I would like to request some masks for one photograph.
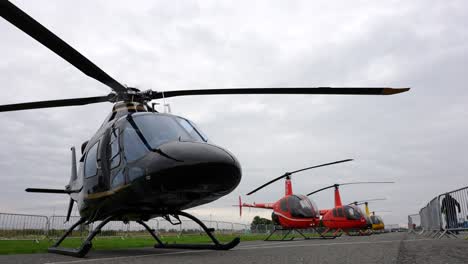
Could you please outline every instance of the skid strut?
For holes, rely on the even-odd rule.
[[[173,216],[183,216],[192,220],[198,224],[205,232],[209,236],[213,243],[214,244],[173,244],[163,243],[159,237],[153,232],[155,231],[151,229],[141,221],[139,223],[144,225],[147,230],[148,230],[158,243],[153,247],[158,248],[167,248],[190,249],[202,249],[223,250],[227,250],[231,249],[236,246],[240,243],[240,239],[238,236],[231,241],[225,244],[219,242],[213,234],[214,230],[213,228],[209,228],[200,220],[194,216],[185,212],[179,211],[175,213],[174,212]]]
[[[284,228],[276,226],[275,227],[274,229],[264,241],[290,241],[294,239],[294,236],[291,237],[287,239],[287,236],[291,233],[297,233],[301,236],[306,240],[313,239],[333,239],[337,237],[335,236],[324,236],[321,234],[317,232],[319,235],[319,237],[311,237],[307,236],[302,232],[298,229],[294,228]],[[269,239],[278,231],[288,231],[283,235],[281,239]]]
[[[114,216],[110,216],[104,220],[90,233],[86,239],[79,248],[63,248],[59,246],[67,236],[69,236],[71,233],[77,226],[86,222],[86,218],[82,218],[69,228],[65,234],[51,247],[48,250],[49,253],[53,253],[72,256],[77,257],[84,257],[89,251],[92,247],[92,240],[95,236],[101,232],[102,227],[104,227],[108,222],[112,220]]]
[[[182,211],[179,211],[171,215],[178,219],[180,215],[192,220],[198,224],[203,229],[213,242],[213,244],[172,244],[164,243],[156,233],[154,229],[151,229],[143,220],[137,220],[136,222],[145,227],[145,228],[157,242],[154,248],[170,248],[195,249],[229,250],[236,246],[240,243],[240,239],[238,236],[228,243],[220,243],[213,234],[214,230],[213,228],[208,228],[204,223],[194,216]],[[53,253],[78,257],[84,257],[89,252],[92,247],[92,239],[101,232],[101,230],[107,223],[116,218],[116,216],[109,216],[102,221],[87,237],[86,239],[79,248],[67,248],[59,247],[62,242],[71,234],[76,227],[86,222],[87,218],[81,218],[67,230],[53,246],[48,249],[48,252]],[[173,223],[174,224],[180,224],[180,221]]]

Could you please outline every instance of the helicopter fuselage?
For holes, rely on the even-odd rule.
[[[94,221],[113,215],[123,220],[146,219],[190,208],[214,201],[231,192],[241,181],[241,166],[232,153],[210,142],[192,122],[179,116],[146,111],[146,105],[118,103],[111,114],[93,137],[84,146],[76,179],[71,179],[70,188],[81,191],[70,195],[78,204],[80,215]]]

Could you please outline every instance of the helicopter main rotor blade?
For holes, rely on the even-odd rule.
[[[344,185],[362,184],[379,184],[390,183],[394,183],[396,182],[378,181],[370,181],[366,182],[351,182],[347,183],[335,184],[319,189],[312,192],[306,195],[308,196],[330,188],[337,187]]]
[[[330,188],[339,186],[338,184],[335,184],[325,187],[322,188],[314,191],[306,195],[309,196],[313,194],[317,193]]]
[[[291,172],[287,172],[284,174],[264,184],[250,192],[246,195],[250,195],[267,186],[281,179],[291,175],[295,173],[311,169],[316,168],[332,165],[345,162],[351,161],[354,159],[344,159],[346,160],[334,161],[336,162],[327,163],[310,167],[309,167]]]
[[[128,90],[124,86],[115,80],[93,63],[57,36],[12,3],[6,0],[0,0],[0,16],[33,38],[58,55],[90,77],[95,79],[111,88],[114,91],[118,93],[124,93]]]
[[[4,105],[0,105],[0,112],[14,111],[23,110],[35,109],[56,107],[84,105],[88,104],[106,102],[112,99],[113,94],[106,96],[89,97],[69,99],[64,99],[43,101],[31,102],[14,104]]]
[[[408,91],[411,88],[396,88],[374,87],[338,87],[334,88],[330,87],[292,87],[288,88],[241,88],[219,89],[189,90],[181,90],[161,92],[157,92],[152,95],[153,99],[167,98],[169,97],[195,95],[223,95],[246,94],[294,94],[339,95],[390,95]]]
[[[381,184],[394,183],[396,182],[384,181],[369,181],[365,182],[353,182],[345,183],[337,184],[341,186],[346,185],[363,184]]]
[[[368,202],[376,201],[387,200],[386,198],[377,198],[373,199],[370,199],[358,201],[355,201],[351,203],[349,203],[349,205],[353,204],[360,205],[365,203]]]

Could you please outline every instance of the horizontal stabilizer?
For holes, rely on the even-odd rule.
[[[43,193],[49,193],[62,194],[66,194],[77,193],[80,191],[78,190],[73,190],[57,189],[53,189],[35,188],[28,188],[24,191],[28,192]]]

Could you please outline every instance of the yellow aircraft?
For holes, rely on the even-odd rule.
[[[365,211],[367,216],[371,219],[372,225],[372,230],[375,234],[376,233],[384,232],[385,226],[383,220],[380,216],[376,215],[375,216],[375,211],[372,212],[372,215],[369,209],[368,203],[372,201],[385,200],[387,199],[385,198],[378,198],[376,199],[371,199],[360,201],[356,201],[351,204],[357,205],[355,206],[364,204],[365,206]],[[381,212],[390,212],[388,211],[378,211]]]

